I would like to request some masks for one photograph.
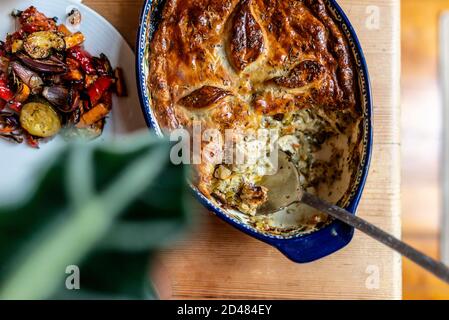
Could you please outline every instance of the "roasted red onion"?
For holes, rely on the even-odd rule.
[[[57,58],[53,56],[48,59],[43,60],[39,60],[33,59],[23,54],[17,54],[17,57],[21,60],[23,64],[36,71],[46,73],[65,73],[68,69],[66,64]]]
[[[29,69],[25,67],[16,61],[15,61],[11,63],[11,67],[14,72],[31,90],[33,94],[37,94],[41,92],[42,91],[43,81],[41,77],[36,73]]]
[[[69,113],[72,112],[79,107],[80,100],[80,96],[76,90],[70,90],[62,86],[52,86],[50,87],[44,87],[42,94],[51,104],[55,106],[61,111],[65,113]]]
[[[62,86],[53,86],[49,87],[44,87],[42,91],[42,96],[46,99],[53,105],[59,108],[59,107],[63,107],[67,104],[68,104],[69,93],[68,89]]]

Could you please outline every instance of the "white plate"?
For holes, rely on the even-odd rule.
[[[86,36],[85,49],[96,56],[102,53],[106,54],[114,67],[121,67],[124,71],[129,96],[125,98],[114,98],[114,102],[112,115],[107,121],[104,133],[100,139],[102,140],[109,139],[141,129],[146,128],[145,122],[141,110],[137,90],[135,72],[135,57],[133,52],[122,36],[108,21],[88,7],[75,0],[0,0],[0,39],[4,40],[7,34],[16,31],[15,20],[9,14],[15,9],[23,10],[33,5],[40,11],[50,17],[58,17],[60,23],[66,21],[66,13],[69,7],[75,6],[81,11],[82,19],[80,30]],[[36,170],[48,159],[63,146],[64,142],[60,137],[43,144],[39,150],[32,149],[25,144],[15,145],[0,139],[0,203],[13,201],[22,196],[32,187]]]

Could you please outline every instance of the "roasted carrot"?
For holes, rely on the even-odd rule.
[[[59,32],[65,35],[65,36],[69,36],[72,35],[72,34],[68,28],[63,24],[62,24],[58,26],[58,32]]]
[[[78,128],[85,128],[99,121],[104,118],[109,114],[110,110],[105,104],[101,103],[82,115],[80,120],[78,124],[75,126]]]
[[[114,75],[116,79],[115,88],[115,89],[117,96],[122,97],[126,97],[127,95],[127,89],[123,74],[123,72],[121,68],[116,68],[114,72]]]
[[[69,49],[82,44],[85,40],[85,39],[84,35],[80,32],[77,32],[77,33],[64,37],[64,40],[66,45],[66,49]]]

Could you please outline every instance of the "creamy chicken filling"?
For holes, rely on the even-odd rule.
[[[261,128],[275,130],[278,136],[276,143],[280,150],[288,154],[298,170],[300,177],[300,182],[303,189],[311,193],[318,194],[324,185],[326,190],[332,190],[332,185],[342,177],[344,162],[344,149],[352,143],[352,132],[357,121],[357,116],[347,112],[329,114],[322,109],[304,109],[285,115],[266,116],[262,119]],[[263,219],[255,217],[257,210],[267,199],[267,190],[259,184],[264,175],[273,170],[273,165],[267,158],[262,157],[259,161],[251,165],[218,165],[215,170],[212,194],[217,200],[227,207],[235,209],[252,217],[255,224],[266,229],[263,225]],[[326,219],[321,214],[309,216],[309,221],[302,222],[315,225]],[[337,143],[342,138],[347,139],[347,143]]]

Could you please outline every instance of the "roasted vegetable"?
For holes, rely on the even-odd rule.
[[[64,38],[66,49],[69,49],[73,47],[81,45],[85,40],[85,39],[84,35],[80,32],[77,32],[77,33],[64,37]]]
[[[114,72],[114,75],[116,80],[115,87],[115,91],[119,97],[123,97],[127,96],[127,89],[123,74],[123,72],[121,68],[116,68]]]
[[[53,86],[49,87],[44,87],[42,92],[42,96],[48,100],[51,104],[59,108],[64,108],[69,102],[69,91],[66,87],[60,86]]]
[[[79,109],[82,104],[82,99],[81,101],[80,93],[76,90],[72,89],[69,93],[69,98],[68,103],[64,109],[61,109],[61,111],[66,113],[75,111],[75,110]]]
[[[24,45],[24,44],[23,40],[17,39],[13,41],[11,48],[11,52],[14,53],[18,52],[18,51],[22,50],[22,49]]]
[[[75,46],[75,47],[69,49],[68,51],[68,55],[80,63],[80,65],[84,72],[88,74],[95,74],[96,70],[93,64],[93,59],[91,55],[86,51],[84,50],[79,46]]]
[[[23,54],[17,54],[17,56],[22,62],[24,64],[35,71],[47,73],[64,73],[68,71],[67,65],[56,57],[52,57],[51,59],[39,60],[33,59]]]
[[[78,124],[77,123],[77,128],[85,128],[95,123],[104,118],[110,113],[110,109],[104,104],[100,103],[90,110],[81,116],[81,118]]]
[[[104,93],[109,89],[112,84],[112,79],[107,77],[100,77],[94,84],[89,87],[87,91],[90,101],[91,105],[95,106],[100,100]]]
[[[65,79],[72,81],[79,81],[83,79],[83,75],[81,71],[77,69],[72,69],[74,70],[69,70],[64,76]]]
[[[18,117],[14,113],[8,112],[0,112],[0,137],[17,143],[23,143],[22,130],[19,121]]]
[[[21,82],[20,84],[19,82],[18,88],[14,97],[14,101],[16,102],[23,103],[27,101],[30,95],[31,91],[30,89],[25,83]]]
[[[39,31],[56,31],[57,28],[54,20],[48,18],[34,7],[32,6],[27,9],[20,14],[19,20],[23,30],[28,33],[31,33]]]
[[[100,100],[100,103],[103,103],[108,109],[112,109],[112,105],[113,101],[112,100],[112,92],[109,90],[105,92]]]
[[[7,74],[8,73],[9,63],[9,59],[5,57],[1,56],[0,57],[0,77],[2,73],[3,74]]]
[[[91,86],[97,81],[99,77],[96,75],[85,75],[84,84],[85,82],[85,88],[89,88]]]
[[[63,24],[59,24],[57,28],[58,32],[66,36],[70,36],[72,34],[68,28]]]
[[[93,63],[96,70],[99,75],[102,76],[113,77],[113,69],[109,60],[103,53],[97,58],[93,58]]]
[[[65,44],[64,39],[54,32],[46,31],[40,31],[30,34],[26,39],[24,43],[24,49],[29,56],[35,59],[43,59],[49,57],[53,49],[60,51],[65,50]]]
[[[11,100],[14,96],[14,94],[10,88],[9,88],[7,83],[5,79],[1,78],[0,79],[0,99],[1,99],[7,102]]]
[[[26,33],[22,30],[20,30],[18,31],[7,35],[6,42],[4,46],[5,50],[8,52],[12,52],[13,50],[13,46],[17,46],[17,42],[16,45],[12,45],[17,41],[23,41],[25,34]]]
[[[48,18],[33,6],[22,12],[17,10],[12,15],[19,19],[20,25],[17,31],[9,34],[4,42],[0,41],[0,136],[16,142],[26,141],[31,147],[38,148],[40,140],[56,135],[63,128],[74,135],[89,138],[98,137],[102,133],[106,118],[112,108],[112,95],[114,91],[121,96],[127,94],[121,69],[114,71],[107,56],[102,54],[98,57],[92,57],[82,46],[86,37],[80,32],[72,31],[73,24],[56,26],[56,19]],[[81,13],[75,9],[70,15],[70,20],[77,25],[81,20]]]
[[[57,112],[48,104],[37,102],[31,102],[24,105],[21,111],[20,116],[20,122],[23,128],[30,134],[34,136],[45,138],[51,137],[56,135],[60,131],[61,127],[61,121],[59,116]]]
[[[16,112],[16,113],[20,113],[20,112],[22,108],[22,103],[17,101],[10,101],[7,105],[9,109],[10,109]]]
[[[11,65],[12,69],[17,76],[30,88],[33,94],[37,94],[41,92],[42,91],[43,81],[41,77],[36,73],[25,67],[19,63],[15,61],[11,63]]]
[[[25,132],[25,140],[28,146],[33,147],[31,148],[39,149],[39,138],[31,135],[31,134]]]

